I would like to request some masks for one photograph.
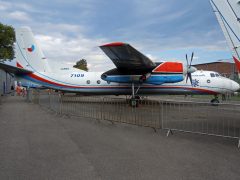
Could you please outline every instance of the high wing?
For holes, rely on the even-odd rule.
[[[2,69],[9,73],[12,73],[18,75],[22,74],[21,75],[33,73],[34,72],[21,68],[20,68],[6,64],[2,63],[0,63],[0,69]]]
[[[99,47],[103,50],[103,51],[113,62],[119,71],[145,71],[154,69],[156,66],[157,65],[153,62],[147,57],[138,51],[130,45],[125,43],[120,42],[116,42],[114,43],[106,44]]]

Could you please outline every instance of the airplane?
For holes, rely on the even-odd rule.
[[[74,68],[64,68],[59,71],[55,71],[50,67],[47,59],[44,55],[40,47],[37,43],[30,28],[26,27],[15,29],[16,35],[16,45],[15,49],[16,61],[16,67],[1,63],[0,67],[10,73],[14,73],[16,77],[19,81],[26,80],[30,83],[28,87],[31,87],[31,83],[35,85],[37,84],[44,87],[61,91],[74,92],[83,94],[104,95],[131,95],[131,104],[136,104],[136,98],[140,95],[167,94],[180,94],[184,95],[195,94],[210,94],[216,96],[210,101],[218,103],[217,94],[232,93],[236,91],[240,88],[239,84],[227,78],[223,77],[216,72],[198,70],[191,65],[193,58],[193,53],[189,64],[187,55],[186,54],[187,66],[184,66],[182,62],[154,62],[127,43],[118,42],[105,44],[100,47],[103,51],[112,61],[115,64],[116,68],[105,72],[87,72]]]
[[[239,79],[240,77],[240,0],[210,0],[211,5],[213,9],[219,23],[225,37],[227,41],[227,43],[233,55],[233,57],[236,67],[238,71]]]

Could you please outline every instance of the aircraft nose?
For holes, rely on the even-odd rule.
[[[240,88],[240,86],[237,82],[233,81],[232,82],[232,88],[234,92],[239,90]]]

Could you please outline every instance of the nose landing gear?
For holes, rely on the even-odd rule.
[[[216,106],[220,103],[220,102],[217,95],[214,95],[214,98],[210,101],[211,105]]]

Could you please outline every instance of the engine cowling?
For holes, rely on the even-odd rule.
[[[149,84],[160,85],[164,83],[174,83],[182,81],[184,78],[183,71],[183,67],[182,63],[178,62],[166,62],[162,63],[157,63],[157,65],[153,70],[149,70],[145,72],[141,71],[137,72],[136,70],[135,72],[129,71],[121,71],[118,69],[113,69],[102,74],[101,78],[106,81],[110,82],[123,83],[145,83]]]

